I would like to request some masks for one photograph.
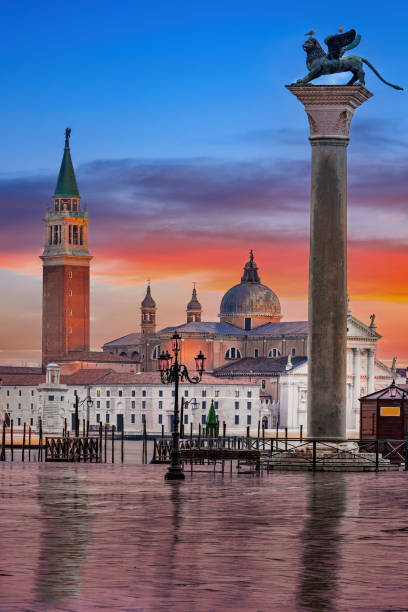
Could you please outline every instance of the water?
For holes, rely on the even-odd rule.
[[[42,464],[0,463],[0,498],[2,523],[0,557],[0,610],[22,610],[153,610],[198,611],[228,610],[397,611],[408,610],[406,567],[408,555],[408,475],[402,472],[386,474],[339,474],[273,473],[260,476],[238,475],[187,474],[185,483],[164,483],[165,466],[124,464],[106,465]],[[126,456],[135,461],[141,456],[140,445],[134,442]]]

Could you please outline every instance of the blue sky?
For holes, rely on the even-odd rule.
[[[316,26],[319,41],[342,28],[355,28],[364,38],[355,53],[368,58],[385,78],[408,89],[406,40],[408,11],[406,1],[349,3],[245,1],[87,1],[63,3],[1,0],[2,20],[0,191],[0,286],[7,287],[0,305],[0,352],[39,356],[41,323],[41,261],[44,207],[51,202],[62,154],[65,127],[72,127],[71,150],[83,202],[89,204],[92,263],[92,346],[97,349],[106,341],[138,329],[140,304],[148,277],[158,306],[159,327],[182,322],[195,280],[206,320],[215,320],[222,294],[239,280],[249,249],[253,247],[263,282],[273,288],[281,300],[286,321],[307,317],[307,279],[310,146],[305,112],[284,86],[305,74],[304,33]],[[382,339],[379,355],[390,360],[395,353],[408,362],[405,271],[408,266],[408,152],[407,91],[398,92],[382,84],[368,68],[365,81],[375,96],[356,112],[349,152],[349,284],[353,313],[365,321],[375,311]],[[344,84],[349,74],[338,77]]]

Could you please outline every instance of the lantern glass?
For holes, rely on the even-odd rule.
[[[88,398],[87,401],[87,406],[89,409],[92,408],[93,404],[93,400],[90,398]]]
[[[204,365],[206,358],[203,354],[201,350],[195,359],[196,365],[196,370],[201,373],[204,371]]]
[[[395,398],[397,394],[397,388],[395,384],[395,383],[394,379],[390,387],[390,395],[392,399],[396,399]]]
[[[168,351],[167,351],[165,355],[166,365],[166,369],[169,370],[171,369],[172,365],[172,360],[173,358]]]
[[[172,337],[172,347],[173,351],[180,351],[181,347],[181,338],[177,332],[175,332]]]
[[[158,360],[158,370],[161,371],[165,371],[167,367],[167,357],[165,353],[163,352],[162,352],[159,357]]]

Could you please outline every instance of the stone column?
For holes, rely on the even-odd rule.
[[[359,401],[361,385],[360,380],[361,371],[360,350],[359,348],[353,348],[353,399],[352,406],[353,410],[357,410],[359,407]]]
[[[367,394],[374,393],[374,369],[375,351],[369,347],[367,350]]]
[[[347,295],[346,269],[347,247],[347,147],[349,140],[349,128],[355,109],[373,95],[362,86],[295,85],[287,87],[305,107],[309,122],[312,150],[311,185],[310,241],[308,318],[309,322],[308,377],[308,419],[307,432],[309,438],[344,440],[346,436],[346,343]]]

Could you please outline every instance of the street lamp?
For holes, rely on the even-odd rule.
[[[189,400],[185,400],[183,397],[181,401],[180,416],[180,436],[183,440],[184,436],[184,423],[183,419],[184,413],[184,409],[188,408],[189,404],[191,404],[192,411],[193,411],[198,407],[198,403],[195,397],[194,397]]]
[[[77,393],[75,393],[75,437],[79,438],[79,406],[84,404],[86,401],[87,411],[87,437],[88,435],[88,429],[89,423],[90,411],[93,405],[93,401],[90,395],[90,390],[88,387],[88,394],[86,398],[80,402],[79,397]]]
[[[181,459],[179,445],[179,427],[180,423],[179,414],[178,396],[179,382],[183,382],[187,381],[191,384],[197,384],[201,381],[206,359],[201,350],[195,359],[197,376],[190,376],[186,366],[178,362],[178,358],[181,348],[181,336],[175,331],[172,337],[172,351],[174,354],[174,364],[173,358],[168,351],[161,353],[158,359],[158,366],[163,384],[170,384],[174,383],[174,409],[173,432],[172,431],[173,442],[171,454],[171,462],[165,477],[166,480],[183,480],[185,477],[181,463]]]

